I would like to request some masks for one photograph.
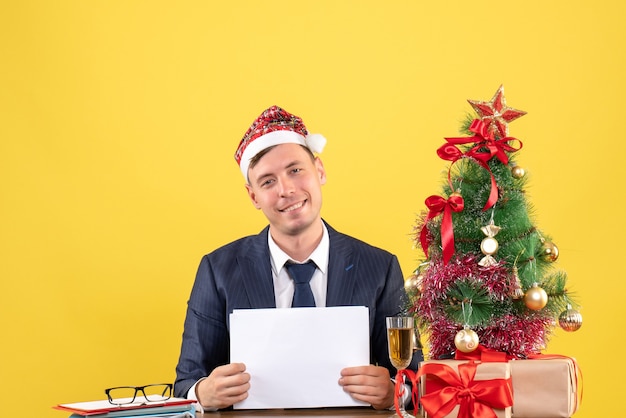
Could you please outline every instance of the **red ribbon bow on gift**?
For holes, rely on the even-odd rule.
[[[513,357],[504,352],[495,350],[488,348],[481,344],[480,343],[474,351],[467,353],[457,350],[454,358],[457,360],[473,360],[483,362],[508,362]]]
[[[443,259],[444,263],[448,262],[454,253],[454,234],[452,220],[452,212],[459,212],[463,210],[464,206],[464,201],[461,195],[456,194],[452,194],[447,200],[440,196],[434,195],[427,198],[424,204],[429,208],[429,212],[420,233],[420,241],[425,255],[428,256],[428,251],[429,243],[426,226],[428,221],[440,214],[443,213],[441,225],[441,237],[443,252]]]
[[[424,375],[432,375],[441,380],[444,386],[433,392],[422,395],[421,402],[427,413],[434,418],[444,417],[452,411],[456,405],[459,405],[458,418],[470,418],[474,417],[489,418],[497,418],[493,408],[502,409],[513,405],[512,379],[474,380],[477,364],[473,361],[458,366],[458,376],[453,368],[444,364],[435,363],[422,365],[418,372],[417,377]]]
[[[522,148],[522,142],[512,137],[506,137],[495,139],[493,135],[488,129],[488,125],[481,120],[475,119],[471,124],[469,130],[476,135],[469,137],[459,137],[445,138],[448,143],[441,146],[437,151],[438,156],[453,163],[465,156],[472,158],[480,165],[489,172],[491,179],[491,189],[489,197],[482,211],[487,210],[497,202],[498,196],[497,184],[495,178],[488,165],[487,162],[495,156],[504,164],[508,164],[509,159],[506,152],[512,152],[517,151]],[[457,148],[455,144],[467,144],[470,143],[476,143],[473,147],[464,153]],[[516,148],[508,144],[511,141],[517,141],[520,147]],[[450,169],[448,175],[448,181],[450,184]]]
[[[413,371],[409,369],[399,369],[397,373],[396,378],[394,394],[394,403],[395,409],[397,413],[400,417],[404,417],[403,416],[400,409],[399,401],[402,397],[404,390],[404,376],[408,377],[411,382],[411,395],[412,403],[414,407],[414,414],[417,418],[419,397],[418,396],[418,385],[417,374]]]

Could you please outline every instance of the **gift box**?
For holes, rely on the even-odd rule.
[[[436,417],[456,417],[460,416],[488,418],[492,417],[507,418],[512,417],[513,392],[509,362],[487,362],[455,360],[429,360],[421,363],[418,372],[418,376],[420,380],[420,399],[422,416],[431,418]]]
[[[578,390],[579,383],[578,374],[578,367],[574,359],[560,356],[554,357],[544,355],[535,359],[525,360],[510,360],[514,399],[513,412],[515,418],[554,418],[571,417],[576,411],[579,405]]]

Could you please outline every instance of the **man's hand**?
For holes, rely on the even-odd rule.
[[[366,402],[372,405],[375,409],[380,410],[389,408],[393,405],[394,399],[394,385],[386,368],[372,365],[344,368],[341,372],[341,376],[339,383],[354,399]]]
[[[204,409],[219,409],[228,407],[247,398],[250,385],[250,375],[244,371],[246,370],[244,363],[233,363],[215,368],[208,377],[200,381],[196,387],[196,395],[199,402]]]

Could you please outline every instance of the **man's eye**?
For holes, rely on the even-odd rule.
[[[272,184],[274,181],[273,179],[269,179],[261,183],[261,187],[266,187]]]

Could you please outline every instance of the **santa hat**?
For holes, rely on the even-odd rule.
[[[235,158],[246,180],[250,161],[253,157],[261,151],[269,147],[286,143],[293,143],[302,145],[308,148],[315,153],[321,153],[326,143],[326,139],[321,134],[309,134],[301,118],[291,114],[278,106],[272,106],[264,111],[252,124],[245,134],[240,142],[235,154]]]

